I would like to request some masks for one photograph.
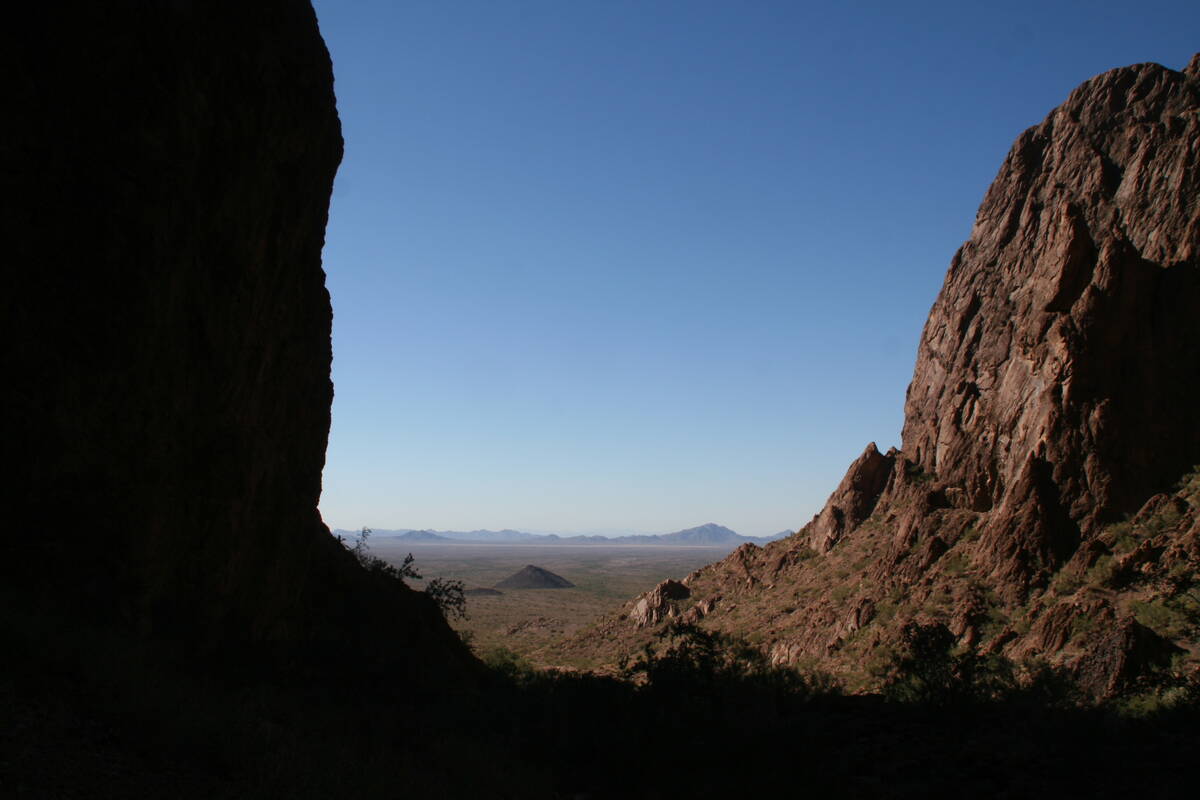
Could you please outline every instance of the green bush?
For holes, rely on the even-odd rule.
[[[702,629],[695,625],[677,622],[665,627],[634,657],[626,658],[621,668],[621,676],[660,694],[717,695],[732,693],[770,693],[780,698],[805,699],[818,694],[827,695],[840,691],[836,682],[827,675],[802,676],[796,669],[772,664],[764,652],[746,640],[727,634]]]
[[[1112,585],[1117,575],[1117,562],[1111,555],[1102,555],[1088,571],[1086,578],[1086,583],[1096,586],[1107,586]]]
[[[496,646],[488,649],[480,656],[483,663],[495,672],[505,678],[513,680],[528,680],[536,674],[536,670],[529,660],[508,648],[501,646]]]
[[[1084,580],[1080,576],[1063,571],[1058,574],[1053,583],[1053,590],[1056,595],[1063,596],[1072,594],[1082,587]]]
[[[997,655],[982,656],[973,650],[954,653],[956,638],[944,624],[920,624],[910,621],[902,631],[902,648],[893,661],[890,675],[884,684],[883,695],[893,702],[922,704],[937,707],[945,707],[1004,699],[1017,688],[1013,663]]]
[[[966,555],[959,551],[953,551],[942,559],[942,566],[945,571],[952,575],[960,575],[965,572],[968,566],[968,560]]]
[[[1200,601],[1189,592],[1185,592],[1172,597],[1159,597],[1149,601],[1135,601],[1130,605],[1138,622],[1168,638],[1184,638],[1194,633],[1200,626]]]

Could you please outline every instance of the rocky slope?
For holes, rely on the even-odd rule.
[[[320,260],[330,192],[342,150],[330,62],[308,1],[161,3],[122,1],[101,4],[72,2],[12,12],[2,36],[7,130],[0,151],[7,183],[1,224],[6,245],[0,363],[8,387],[3,425],[7,461],[18,469],[6,488],[7,533],[2,566],[7,609],[95,623],[232,652],[236,642],[289,652],[374,653],[423,646],[427,663],[466,661],[457,641],[425,596],[370,578],[329,534],[316,511],[330,419],[331,309]]]
[[[910,620],[946,622],[962,642],[1020,660],[1039,656],[1070,667],[1097,695],[1112,692],[1150,665],[1196,660],[1200,615],[1200,482],[1193,472],[1200,458],[1200,193],[1200,54],[1181,73],[1149,63],[1114,70],[1087,81],[1040,124],[1020,135],[981,204],[970,240],[956,253],[923,333],[906,402],[902,452],[880,453],[872,444],[853,465],[822,511],[794,537],[760,548],[747,545],[668,591],[657,590],[630,603],[625,613],[555,651],[560,660],[608,661],[647,638],[655,626],[674,617],[749,636],[779,662],[821,666],[866,685],[877,679],[902,626]]]

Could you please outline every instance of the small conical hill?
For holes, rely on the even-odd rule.
[[[515,574],[495,584],[495,588],[502,589],[541,589],[572,588],[574,584],[562,577],[543,568],[532,565],[527,565]]]

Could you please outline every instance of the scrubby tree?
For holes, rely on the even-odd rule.
[[[422,576],[415,566],[413,553],[407,554],[400,565],[394,565],[370,553],[367,543],[372,532],[370,528],[364,526],[348,549],[368,572],[402,582],[410,579],[416,581],[422,580]],[[445,618],[467,619],[463,581],[434,578],[427,582],[424,591],[437,605]]]
[[[1014,670],[1010,661],[997,655],[981,655],[972,648],[956,652],[957,637],[942,623],[920,624],[911,621],[902,629],[902,650],[893,663],[892,673],[884,687],[885,696],[895,701],[941,706],[961,705],[981,701],[1002,699],[1012,693],[1016,686]]]

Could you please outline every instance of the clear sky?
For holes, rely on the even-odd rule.
[[[814,514],[866,443],[898,447],[903,402],[921,328],[955,250],[968,235],[977,205],[1016,135],[1039,121],[1082,80],[1112,67],[1150,60],[1180,69],[1200,46],[1200,2],[842,3],[767,2],[318,0],[315,5],[333,61],[346,150],[334,191],[324,259],[334,308],[334,406],[321,509],[331,527],[668,531],[713,521],[754,536],[800,526]]]

